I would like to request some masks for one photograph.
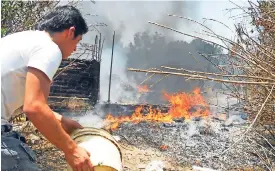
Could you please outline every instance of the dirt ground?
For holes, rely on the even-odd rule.
[[[185,171],[191,170],[190,168],[186,167],[180,166],[172,159],[168,157],[163,155],[160,150],[152,148],[141,149],[134,146],[128,144],[124,142],[120,142],[123,159],[124,171],[153,171],[153,168],[163,168],[163,170],[170,171]]]
[[[125,141],[121,140],[122,141],[118,141],[120,145],[123,159],[123,171],[153,171],[152,168],[158,168],[158,166],[166,171],[186,171],[193,170],[189,167],[178,166],[174,160],[168,157],[163,155],[160,149],[148,148],[144,149],[138,148],[130,144]],[[64,155],[62,152],[52,145],[39,133],[35,129],[30,122],[25,122],[17,125],[17,129],[26,137],[28,145],[30,145],[32,149],[36,152],[37,156],[37,162],[40,167],[43,171],[65,171],[67,168],[67,164],[65,160]]]
[[[164,148],[166,147],[161,148],[143,147],[143,144],[137,145],[133,145],[123,137],[118,137],[121,139],[117,141],[121,147],[122,156],[123,160],[123,171],[188,171],[195,170],[189,165],[181,165],[172,158],[164,155],[163,151],[168,150]],[[28,145],[36,152],[37,156],[37,162],[40,167],[43,171],[63,171],[67,170],[67,164],[64,157],[64,154],[59,150],[48,142],[40,133],[36,131],[35,127],[28,121],[22,121],[24,122],[14,123],[14,130],[22,133],[26,137]],[[240,169],[232,169],[235,170],[262,170],[264,169],[246,168]]]
[[[150,149],[142,150],[128,144],[121,143],[121,149],[123,157],[123,171],[154,171],[149,168],[156,168],[157,165],[162,166],[163,170],[170,171],[184,171],[193,170],[189,168],[177,166],[176,163],[167,157],[162,155],[160,152],[155,149]],[[43,140],[40,142],[36,142],[41,145],[32,145],[33,149],[37,152],[38,162],[39,165],[43,171],[57,171],[66,170],[67,165],[62,152],[57,149],[45,141]],[[40,148],[43,143],[44,148]]]

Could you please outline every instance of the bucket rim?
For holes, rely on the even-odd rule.
[[[99,128],[89,127],[85,127],[81,129],[78,129],[72,132],[70,135],[73,140],[75,140],[80,137],[83,136],[88,135],[99,136],[104,138],[108,140],[114,144],[117,148],[120,154],[120,158],[122,162],[123,160],[120,144],[119,146],[118,142],[115,139],[110,133],[105,130]],[[93,131],[91,132],[84,132],[86,131]]]

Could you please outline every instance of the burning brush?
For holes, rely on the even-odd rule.
[[[182,92],[170,95],[164,91],[164,98],[167,99],[170,105],[168,112],[164,113],[157,109],[152,109],[151,105],[147,114],[143,114],[142,111],[145,107],[141,105],[136,108],[134,113],[130,116],[122,116],[116,117],[111,114],[112,113],[108,114],[104,122],[109,123],[106,129],[116,130],[120,124],[124,122],[129,122],[138,123],[142,121],[152,122],[156,122],[171,123],[176,119],[183,118],[186,120],[190,120],[193,118],[198,118],[205,117],[209,116],[210,112],[209,111],[209,107],[201,93],[199,88],[195,88],[192,93],[188,93]]]

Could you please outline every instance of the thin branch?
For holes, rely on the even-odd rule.
[[[229,83],[241,84],[245,84],[262,85],[271,85],[275,84],[275,82],[271,83],[273,82],[254,82],[238,81],[234,81],[219,79],[203,76],[198,75],[186,74],[174,72],[157,71],[151,70],[146,70],[138,69],[128,68],[129,71],[142,72],[148,73],[165,74],[176,75],[181,76],[192,77],[194,79],[203,79],[215,81]]]
[[[203,23],[205,23],[205,21],[210,20],[210,21],[214,21],[220,24],[221,24],[227,28],[233,33],[234,33],[234,31],[226,25],[223,23],[219,21],[214,19],[202,18],[204,21]]]
[[[195,74],[211,75],[225,77],[237,77],[250,78],[259,79],[271,81],[274,81],[274,79],[262,77],[251,76],[247,75],[228,75],[220,74],[212,73],[204,72],[192,71],[181,68],[175,68],[166,66],[162,66],[160,67],[165,68],[171,70],[184,71]]]
[[[179,18],[188,20],[196,23],[200,25],[210,31],[215,35],[217,35],[214,31],[205,25],[201,23],[191,19],[181,16],[176,15],[168,14],[168,16],[178,17]],[[224,45],[228,47],[224,41],[223,40],[221,41],[225,44]]]
[[[266,103],[270,96],[275,86],[275,84],[273,84],[272,88],[265,100],[263,104],[262,103],[261,107],[253,121],[249,126],[247,129],[239,139],[231,145],[231,146],[221,153],[218,155],[222,155],[224,154],[230,150],[238,143],[244,139],[246,135],[251,129],[255,123],[257,119],[261,113],[263,109],[264,108]]]
[[[154,72],[153,74],[152,74],[149,76],[144,80],[140,83],[140,85],[144,84],[147,80],[151,79],[155,74]]]
[[[164,76],[154,83],[149,86],[149,88],[151,88],[156,84],[160,82],[162,80],[168,77],[170,74],[168,74]]]
[[[256,133],[265,140],[274,151],[275,151],[275,149],[271,143],[263,136],[257,132]]]

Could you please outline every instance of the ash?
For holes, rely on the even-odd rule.
[[[179,119],[172,123],[163,123],[141,122],[137,124],[133,123],[122,123],[117,130],[112,133],[118,136],[123,140],[124,140],[140,149],[152,148],[156,148],[169,157],[174,158],[180,165],[194,165],[202,167],[211,168],[217,170],[229,170],[239,168],[255,168],[255,166],[262,168],[265,168],[265,166],[257,155],[251,153],[255,148],[260,149],[247,138],[222,155],[220,154],[233,144],[236,140],[240,138],[246,129],[247,125],[245,123],[228,125],[223,121],[212,119],[205,120],[199,119],[191,121],[186,121]],[[252,133],[248,133],[253,137]]]

